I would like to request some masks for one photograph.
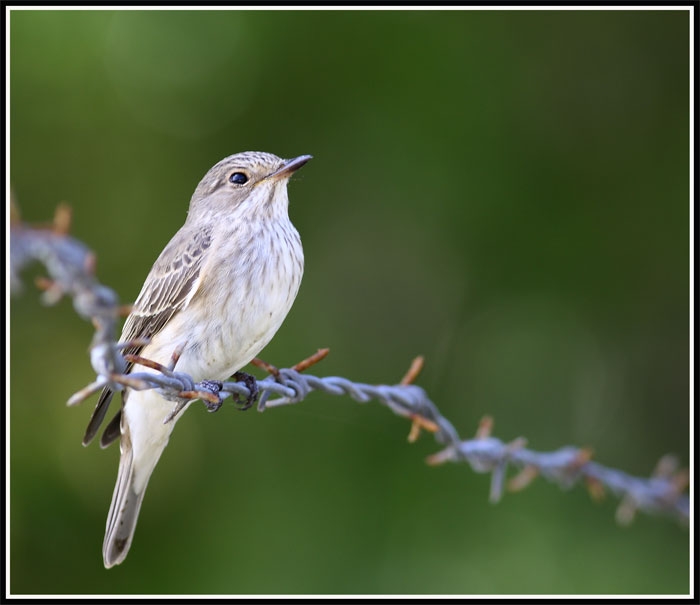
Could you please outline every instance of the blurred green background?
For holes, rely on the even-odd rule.
[[[466,439],[485,413],[495,416],[495,435],[507,440],[523,435],[535,450],[587,444],[600,462],[645,476],[667,451],[689,460],[689,14],[685,11],[13,11],[10,15],[10,176],[25,221],[48,221],[60,200],[74,207],[74,235],[98,252],[98,278],[132,302],[159,251],[183,222],[191,192],[208,168],[223,157],[244,150],[266,150],[284,157],[313,153],[315,157],[290,183],[290,214],[304,241],[307,268],[300,294],[283,328],[261,357],[284,367],[327,345],[332,354],[313,371],[371,383],[397,383],[416,354],[427,356],[420,384]],[[79,444],[96,398],[69,410],[64,401],[94,377],[87,357],[92,325],[76,316],[69,301],[44,309],[31,283],[37,268],[24,272],[25,292],[11,301],[10,588],[13,593],[309,593],[382,594],[687,593],[689,589],[689,533],[672,520],[640,515],[629,529],[616,526],[614,497],[595,505],[581,486],[566,493],[543,480],[493,506],[488,501],[489,478],[459,464],[428,468],[423,459],[438,449],[429,435],[408,446],[409,423],[380,406],[314,393],[302,404],[261,414],[225,408],[213,415],[198,404],[181,420],[151,482],[131,551],[124,565],[106,571],[100,549],[117,467],[118,449]]]

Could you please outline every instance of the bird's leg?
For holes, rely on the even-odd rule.
[[[239,410],[246,410],[250,408],[256,400],[259,394],[259,390],[256,378],[253,376],[247,373],[239,371],[234,374],[233,377],[237,382],[243,382],[249,391],[248,397],[241,401],[241,396],[237,393],[232,393],[232,398]]]

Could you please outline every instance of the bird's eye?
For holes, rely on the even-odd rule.
[[[248,177],[242,172],[235,172],[230,175],[229,181],[234,184],[241,185],[245,184],[248,180]]]

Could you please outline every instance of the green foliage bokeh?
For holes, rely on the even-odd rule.
[[[290,214],[305,243],[306,271],[300,294],[283,328],[261,356],[279,366],[289,365],[326,345],[332,354],[312,371],[372,383],[397,383],[415,354],[426,355],[427,364],[419,382],[466,439],[485,413],[495,416],[495,435],[507,440],[524,435],[533,449],[554,449],[567,444],[591,446],[602,463],[646,476],[663,453],[674,452],[689,464],[689,14],[684,11],[14,11],[10,13],[10,176],[25,221],[47,221],[60,200],[74,207],[73,234],[97,252],[99,279],[133,301],[153,260],[184,219],[190,194],[207,169],[224,156],[244,150],[266,150],[284,157],[315,155],[290,184]],[[438,448],[429,435],[407,446],[408,424],[377,405],[314,393],[303,404],[259,414],[226,407],[212,416],[196,405],[181,419],[149,486],[132,550],[123,566],[104,570],[100,547],[117,468],[118,448],[81,447],[80,441],[94,401],[68,410],[65,399],[94,378],[87,353],[92,331],[67,302],[44,309],[31,285],[33,271],[25,273],[26,290],[10,304],[10,588],[13,593],[359,594],[688,593],[689,533],[668,519],[641,516],[626,530],[614,524],[615,498],[594,505],[582,487],[565,492],[543,480],[493,506],[488,501],[488,478],[460,465],[428,468],[422,460]]]

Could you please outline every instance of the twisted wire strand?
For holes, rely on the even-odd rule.
[[[338,376],[318,377],[288,368],[278,371],[276,376],[256,380],[259,394],[258,411],[300,403],[314,390],[334,395],[346,395],[363,404],[375,400],[387,407],[395,414],[412,420],[414,438],[421,428],[433,432],[435,438],[444,448],[426,459],[432,465],[448,462],[468,463],[475,472],[491,474],[490,500],[497,503],[505,489],[522,489],[538,474],[565,489],[583,481],[594,498],[601,498],[605,489],[622,499],[616,517],[621,524],[631,522],[637,510],[648,513],[670,515],[684,524],[689,521],[689,497],[684,492],[689,480],[688,471],[678,468],[678,462],[673,456],[663,456],[650,478],[636,477],[590,460],[592,453],[588,449],[567,446],[551,452],[539,452],[526,448],[523,437],[507,443],[491,435],[491,420],[483,419],[475,439],[462,440],[454,427],[441,413],[422,388],[414,384],[374,385],[359,383]],[[134,372],[124,375],[125,359],[120,352],[128,343],[116,343],[115,334],[121,310],[116,292],[98,282],[94,275],[95,256],[83,243],[67,235],[65,208],[59,206],[52,228],[34,228],[15,220],[11,223],[10,260],[10,276],[13,290],[20,286],[19,273],[29,263],[39,260],[45,267],[52,280],[41,280],[44,289],[43,302],[54,305],[64,294],[72,297],[74,308],[81,317],[92,320],[95,330],[90,349],[90,360],[97,379],[73,395],[67,405],[76,405],[107,385],[114,390],[152,388],[174,403],[173,411],[163,422],[171,421],[183,406],[194,398],[202,399],[210,411],[218,410],[225,399],[251,396],[244,382],[195,381],[186,374],[175,371],[176,358],[170,367],[158,367],[158,372]],[[507,481],[507,471],[510,466],[520,470],[516,476]]]

